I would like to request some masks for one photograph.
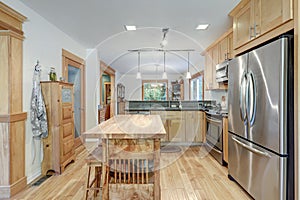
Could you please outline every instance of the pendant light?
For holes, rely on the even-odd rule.
[[[136,79],[141,79],[140,65],[140,52],[138,52],[138,71],[136,77]]]
[[[167,74],[165,70],[165,58],[166,52],[164,50],[164,71],[162,77],[162,79],[167,79]]]
[[[186,79],[191,79],[191,74],[189,70],[189,51],[188,53],[188,70],[186,75]]]

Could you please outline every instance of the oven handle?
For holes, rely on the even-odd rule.
[[[206,119],[209,121],[217,123],[221,123],[223,121],[219,120],[213,119],[207,116],[206,115]]]
[[[232,135],[232,140],[234,140],[234,142],[235,142],[239,145],[243,147],[256,154],[257,154],[271,158],[270,154],[269,154],[266,152],[264,152],[249,146],[243,143],[234,137]]]

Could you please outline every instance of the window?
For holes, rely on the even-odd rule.
[[[143,80],[142,83],[142,96],[143,100],[148,101],[153,100],[160,101],[167,100],[167,95],[168,97],[167,90],[168,87],[167,80]]]
[[[193,100],[203,100],[204,93],[203,88],[203,72],[200,72],[192,76],[192,79],[190,81],[190,99]]]

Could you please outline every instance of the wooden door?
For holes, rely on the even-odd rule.
[[[233,34],[234,32],[233,39],[233,45],[234,49],[236,49],[249,41],[253,38],[253,23],[252,14],[251,3],[249,0],[244,6],[244,7],[237,12],[233,17]]]
[[[74,84],[74,117],[75,123],[74,121],[75,135],[75,148],[76,148],[81,145],[81,141],[80,136],[85,130],[85,112],[86,114],[85,105],[85,69],[84,60],[69,52],[63,49],[62,51],[63,65],[63,69],[62,69],[64,81]]]
[[[204,75],[204,79],[205,89],[207,90],[212,89],[213,85],[212,84],[212,51],[211,49],[207,51],[205,55],[205,60]]]

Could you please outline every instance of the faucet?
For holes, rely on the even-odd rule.
[[[182,109],[182,104],[180,100],[179,103],[179,108]]]
[[[222,110],[221,103],[217,103],[217,108],[220,112]]]

